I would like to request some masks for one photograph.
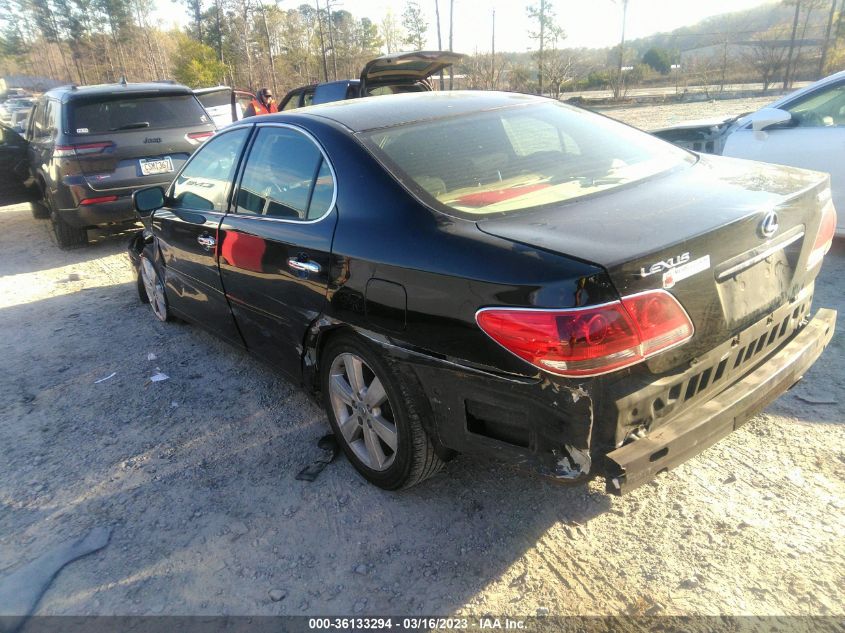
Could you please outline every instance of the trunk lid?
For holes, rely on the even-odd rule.
[[[694,165],[608,192],[545,210],[479,220],[479,229],[490,234],[602,265],[621,296],[662,287],[675,296],[689,313],[696,330],[691,342],[649,360],[649,368],[659,372],[689,360],[723,342],[794,297],[812,280],[804,268],[814,241],[829,180],[824,174],[720,157],[703,157]],[[775,230],[766,237],[763,228]]]
[[[132,92],[94,96],[76,99],[69,103],[66,126],[69,152],[75,157],[81,174],[90,188],[96,191],[115,193],[151,185],[168,183],[202,141],[216,129],[209,115],[191,92],[158,90],[149,92]]]
[[[360,79],[363,93],[365,86],[384,82],[407,81],[422,81],[434,74],[463,59],[463,54],[446,51],[417,51],[415,52],[390,54],[374,59],[367,63],[362,71]]]
[[[237,113],[235,95],[234,91],[231,87],[225,86],[216,86],[216,87],[196,89],[193,91],[197,98],[218,128],[228,125],[240,118]]]

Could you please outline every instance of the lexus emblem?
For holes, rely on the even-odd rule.
[[[759,227],[760,234],[766,238],[772,237],[777,231],[779,227],[779,222],[777,213],[774,211],[769,211],[764,217]]]

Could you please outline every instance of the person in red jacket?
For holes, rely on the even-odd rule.
[[[251,102],[246,111],[244,117],[274,113],[279,112],[271,90],[268,88],[263,88],[256,92],[255,98]]]

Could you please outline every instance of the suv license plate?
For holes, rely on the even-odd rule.
[[[141,173],[146,176],[166,173],[174,171],[171,157],[166,157],[162,159],[141,159],[140,162]]]

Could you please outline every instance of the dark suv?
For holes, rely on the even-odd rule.
[[[87,244],[87,228],[135,221],[131,195],[138,188],[154,185],[166,186],[196,148],[217,130],[212,120],[189,88],[171,83],[153,83],[137,84],[121,82],[117,84],[90,86],[65,86],[51,90],[40,97],[30,118],[26,133],[29,173],[40,195],[40,203],[32,206],[35,217],[50,217],[59,246],[66,248]]]

